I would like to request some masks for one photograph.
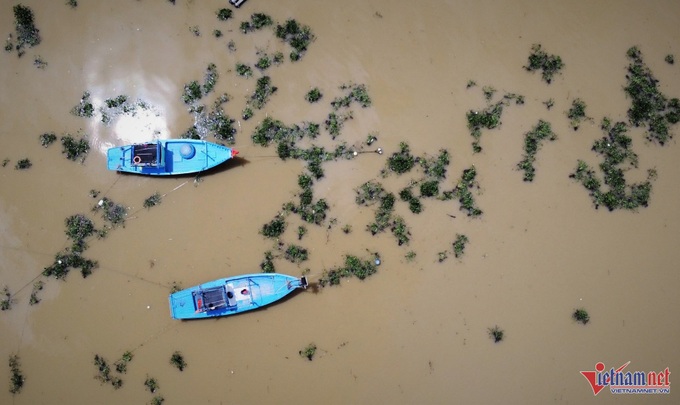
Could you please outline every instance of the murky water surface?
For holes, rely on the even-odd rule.
[[[0,403],[149,403],[153,397],[142,384],[148,375],[157,379],[165,403],[480,403],[636,403],[641,398],[601,392],[596,399],[579,370],[593,370],[597,361],[616,367],[630,360],[629,370],[680,372],[679,326],[680,150],[674,140],[664,147],[645,142],[641,128],[629,131],[640,166],[625,175],[640,181],[650,167],[658,171],[650,206],[635,213],[595,210],[583,186],[568,178],[579,158],[598,165],[591,143],[603,135],[598,126],[603,116],[625,121],[630,102],[624,94],[628,47],[637,45],[668,98],[680,95],[680,67],[663,62],[667,54],[680,55],[680,4],[676,1],[505,1],[249,1],[224,23],[214,13],[227,1],[79,1],[78,7],[29,0],[43,42],[18,59],[15,52],[0,54],[0,159],[10,159],[0,171],[0,281],[14,294],[13,309],[0,313],[0,380],[9,381],[8,356],[18,353],[26,382],[18,396],[0,389]],[[304,291],[266,310],[218,320],[183,322],[171,320],[166,299],[173,281],[186,287],[216,278],[258,271],[265,252],[277,246],[258,232],[298,193],[297,176],[305,171],[303,162],[277,159],[275,149],[255,146],[249,136],[267,115],[288,124],[324,121],[343,83],[366,84],[373,102],[369,109],[352,104],[353,115],[334,142],[323,128],[317,143],[332,148],[340,142],[358,146],[372,132],[387,154],[361,153],[356,159],[325,163],[326,176],[314,184],[314,196],[330,202],[329,217],[322,226],[306,225],[309,233],[297,242],[298,217],[290,214],[283,244],[297,243],[309,250],[309,260],[298,266],[278,258],[277,271],[297,275],[309,268],[312,280],[343,262],[343,255],[379,252],[383,261],[377,274],[362,282],[354,278],[337,287]],[[252,120],[236,122],[239,159],[195,182],[193,177],[159,179],[122,175],[105,170],[105,148],[152,138],[177,138],[194,123],[180,97],[185,83],[202,79],[208,63],[216,64],[219,77],[215,91],[202,101],[210,107],[218,94],[229,93],[224,112],[238,119],[257,80],[236,76],[235,63],[255,64],[258,52],[284,52],[285,62],[266,71],[278,90]],[[354,204],[355,189],[368,180],[379,181],[394,194],[423,175],[418,170],[402,176],[379,177],[387,158],[404,140],[418,157],[447,149],[452,157],[443,187],[453,188],[463,169],[476,166],[480,188],[474,195],[484,215],[470,220],[455,201],[425,200],[423,213],[414,216],[400,200],[395,208],[411,229],[411,243],[399,247],[389,231],[372,237],[365,229],[376,211]],[[89,194],[91,188],[128,207],[128,220],[102,240],[92,237],[85,255],[100,265],[86,280],[73,270],[63,282],[39,275],[67,245],[63,219],[79,212],[104,225]],[[238,26],[256,12],[266,13],[280,24],[290,17],[309,26],[317,37],[300,62],[289,62],[290,49],[268,29],[245,35]],[[473,154],[465,113],[485,107],[482,86],[525,96],[525,104],[507,106],[499,129],[482,131],[482,153]],[[87,90],[97,110],[106,99],[123,94],[150,107],[116,117],[108,124],[68,113]],[[522,157],[523,137],[541,118],[550,122],[559,139],[544,144],[537,156],[535,182],[526,184],[516,166]],[[562,58],[566,66],[550,85],[523,69],[533,43]],[[58,142],[44,149],[37,138],[44,133],[86,135],[93,149],[82,164],[67,161]],[[120,390],[96,382],[95,353],[113,363],[128,349],[134,353]],[[577,97],[585,101],[590,120],[574,133],[564,113]],[[12,1],[0,1],[0,34],[14,32]],[[457,233],[470,239],[463,258],[455,259],[450,249]],[[178,349],[189,364],[183,373],[170,366],[169,358]],[[589,325],[577,324],[570,315],[581,306],[592,315]],[[142,201],[157,191],[165,196],[161,205],[144,210]],[[311,341],[319,347],[312,363],[297,354]],[[308,104],[303,96],[315,86],[325,94],[320,103]],[[505,331],[505,340],[495,345],[487,333],[495,324]],[[42,279],[39,305],[29,305],[32,284]],[[676,403],[672,394],[643,398],[648,403]],[[23,157],[34,163],[28,171],[12,168]],[[38,55],[48,64],[43,70],[32,65]],[[556,105],[549,111],[542,102],[552,98]],[[437,254],[449,250],[448,258],[440,263]]]

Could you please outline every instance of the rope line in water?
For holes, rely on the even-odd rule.
[[[21,287],[15,292],[11,294],[9,299],[13,299],[16,295],[20,293],[35,282],[38,278],[43,277],[43,270],[42,270],[28,282]],[[8,248],[20,251],[24,251],[30,253],[34,253],[48,255],[53,255],[49,254],[40,252],[34,252],[30,250],[18,247],[13,247],[1,246],[4,248]],[[119,176],[109,187],[105,193],[103,193],[102,198],[104,198],[123,176]],[[187,180],[181,184],[175,187],[171,190],[162,195],[164,197],[173,192],[179,189],[190,181]],[[67,244],[68,244],[68,240],[63,243],[61,249],[60,247],[59,252],[63,251]],[[133,214],[137,213],[143,209],[143,207],[135,211]],[[125,273],[120,272],[118,273],[129,275]],[[139,278],[133,275],[129,276]],[[149,281],[140,278],[140,280]],[[133,219],[132,217],[127,219]]]

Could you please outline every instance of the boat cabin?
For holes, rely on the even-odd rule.
[[[163,158],[163,148],[161,142],[157,142],[153,143],[137,144],[132,146],[132,166],[150,166],[154,167],[163,166],[164,159]]]
[[[202,289],[193,292],[194,304],[197,312],[210,311],[230,307],[234,309],[237,305],[235,294],[232,285],[224,285],[226,286],[221,286]]]

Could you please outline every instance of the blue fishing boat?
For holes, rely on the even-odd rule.
[[[107,150],[107,164],[109,170],[147,175],[179,175],[200,172],[210,169],[232,158],[238,154],[237,150],[221,145],[201,140],[187,139],[168,139],[111,148]]]
[[[275,273],[258,273],[237,276],[215,280],[170,294],[169,301],[171,316],[175,319],[199,319],[232,315],[264,307],[284,297],[299,288],[306,289],[308,284],[305,277],[298,278],[287,275]]]

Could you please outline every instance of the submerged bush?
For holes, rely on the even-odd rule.
[[[485,109],[477,111],[471,110],[466,114],[468,128],[474,140],[472,145],[474,154],[482,151],[482,148],[479,143],[482,129],[493,129],[498,127],[501,123],[501,118],[504,107],[508,102],[508,98],[503,98],[503,99],[486,107]]]
[[[2,299],[0,301],[0,310],[4,311],[6,310],[10,310],[14,301],[12,298],[12,296],[8,286],[4,286],[1,295]]]
[[[576,309],[572,315],[572,316],[576,321],[581,323],[585,325],[586,324],[590,321],[590,318],[588,313],[585,309],[581,308],[577,309]]]
[[[273,25],[273,20],[269,15],[262,13],[255,13],[250,16],[250,21],[243,21],[240,26],[240,28],[243,33],[247,33],[262,29],[262,28]]]
[[[496,343],[497,343],[503,340],[504,336],[504,330],[500,329],[497,325],[492,328],[489,328],[488,331],[490,338]]]
[[[82,163],[90,149],[89,141],[84,137],[76,141],[69,133],[61,137],[62,148],[62,153],[66,155],[67,159],[74,161],[80,159]]]
[[[14,395],[20,393],[23,387],[24,383],[26,379],[21,371],[20,366],[19,355],[11,355],[9,358],[9,366],[11,374],[10,379],[10,392]]]
[[[307,249],[297,245],[291,245],[286,249],[285,256],[286,260],[298,264],[308,259],[308,253]]]
[[[464,253],[465,248],[467,244],[469,241],[468,237],[465,235],[457,234],[456,239],[453,243],[453,251],[456,258],[460,258]]]
[[[344,265],[343,267],[335,268],[324,272],[321,279],[320,278],[319,283],[323,288],[327,285],[336,285],[340,284],[341,278],[345,278],[354,276],[362,280],[376,273],[377,271],[377,267],[373,259],[369,260],[364,259],[364,260],[352,255],[346,255]]]
[[[452,196],[458,198],[462,211],[467,211],[467,215],[473,217],[479,216],[483,213],[481,209],[478,208],[474,200],[471,190],[476,187],[479,187],[475,179],[477,174],[475,167],[473,166],[468,169],[464,170],[458,183],[451,193]]]
[[[312,89],[305,95],[305,100],[306,100],[310,103],[314,103],[320,100],[323,96],[320,90],[316,87]]]
[[[399,146],[399,151],[392,154],[387,160],[387,165],[388,169],[398,174],[403,174],[410,171],[414,167],[415,163],[415,157],[410,153],[410,149],[409,145],[405,142],[401,142]]]
[[[152,393],[154,393],[158,390],[159,386],[157,381],[155,378],[149,377],[147,376],[146,380],[145,380],[144,384],[147,390],[148,390]]]
[[[216,13],[218,20],[223,21],[225,21],[231,18],[233,13],[231,9],[221,8]]]
[[[202,97],[201,87],[198,81],[194,80],[184,86],[184,92],[182,98],[185,104],[190,104],[196,101]]]
[[[570,123],[573,129],[576,130],[579,128],[581,121],[588,118],[585,113],[586,106],[585,102],[578,98],[572,101],[572,107],[566,112],[567,116],[570,120]]]
[[[253,74],[252,68],[249,66],[242,63],[237,63],[236,66],[236,71],[237,75],[245,77],[251,77]]]
[[[289,19],[282,25],[277,25],[275,31],[276,37],[289,44],[294,49],[290,54],[290,61],[298,61],[305,53],[309,44],[316,39],[309,26],[299,24],[295,19]]]
[[[601,205],[606,206],[609,210],[622,209],[634,210],[640,207],[647,207],[652,189],[652,182],[656,176],[655,170],[649,170],[646,181],[630,185],[626,181],[622,165],[626,164],[630,167],[636,168],[638,164],[638,156],[631,150],[632,139],[625,135],[628,129],[625,123],[619,122],[611,126],[608,120],[603,122],[602,129],[608,135],[594,142],[592,150],[604,159],[599,166],[604,175],[604,184],[608,189],[603,189],[602,184],[588,164],[581,160],[578,161],[576,170],[569,176],[582,184],[587,189],[596,209]]]
[[[195,80],[184,85],[182,97],[183,102],[188,105],[194,103],[212,91],[216,84],[219,77],[215,63],[210,63],[207,67],[204,76],[204,82],[202,86],[199,82]]]
[[[186,368],[187,364],[182,355],[179,351],[175,351],[172,355],[170,359],[170,363],[181,371],[182,371]]]
[[[95,233],[95,227],[93,222],[83,214],[77,214],[67,217],[65,221],[66,228],[65,232],[68,238],[76,241],[83,240]]]
[[[637,47],[633,47],[628,50],[627,55],[630,61],[627,78],[628,83],[624,90],[631,99],[632,104],[627,113],[630,123],[636,127],[641,126],[646,127],[646,137],[649,141],[663,145],[673,137],[668,126],[677,123],[680,119],[680,101],[677,97],[670,100],[659,90],[658,81],[643,61],[641,53]]]
[[[123,381],[119,378],[111,375],[111,369],[107,361],[103,357],[96,354],[94,358],[94,364],[96,368],[97,366],[98,374],[94,377],[102,383],[110,383],[115,389],[119,389],[122,385]]]
[[[271,251],[266,251],[265,254],[264,260],[261,262],[260,267],[263,273],[275,273],[276,271],[273,261],[274,257]]]
[[[262,109],[269,99],[270,96],[279,89],[271,84],[271,78],[268,76],[263,76],[257,80],[256,88],[254,92],[251,96],[248,104],[257,109]]]
[[[64,280],[71,268],[80,268],[82,276],[85,278],[91,274],[93,269],[98,268],[98,262],[84,258],[77,252],[65,252],[57,253],[53,264],[45,268],[42,273],[45,277],[55,276],[53,277]]]
[[[29,305],[35,305],[39,303],[41,301],[39,300],[37,293],[43,289],[44,284],[42,281],[38,280],[33,285],[31,293],[29,300]]]
[[[266,237],[271,238],[277,238],[284,232],[286,227],[286,223],[283,218],[277,217],[268,223],[262,226],[260,233]]]
[[[37,46],[41,41],[39,31],[35,25],[33,12],[31,8],[20,4],[13,6],[13,10],[15,18],[15,25],[17,36],[17,42],[16,49],[19,56],[22,56],[24,52],[24,47],[29,47]]]
[[[564,66],[564,64],[559,56],[553,55],[548,55],[542,48],[541,44],[534,44],[531,49],[531,53],[528,59],[528,65],[523,67],[528,71],[531,72],[538,70],[542,70],[542,79],[550,85],[554,75],[559,73]]]
[[[310,361],[312,361],[315,354],[317,350],[317,346],[313,343],[311,343],[308,345],[303,349],[299,351],[300,356],[306,358]]]
[[[23,170],[28,169],[32,166],[32,162],[27,158],[22,158],[24,159],[21,159],[16,163],[15,168],[17,170]]]
[[[127,208],[123,205],[115,202],[107,197],[104,197],[93,207],[92,212],[102,211],[102,218],[110,223],[115,226],[124,224],[127,213]]]
[[[145,200],[143,204],[144,208],[149,208],[158,205],[162,202],[162,197],[160,193],[156,192]]]
[[[519,169],[524,171],[524,181],[529,182],[533,181],[535,174],[535,168],[533,164],[536,159],[535,157],[544,140],[554,141],[558,137],[552,131],[550,123],[542,120],[539,120],[538,124],[529,132],[525,133],[524,144],[524,159],[516,165]]]
[[[43,147],[47,147],[49,146],[56,141],[57,137],[55,133],[51,132],[47,133],[42,133],[39,137],[40,142]]]
[[[345,96],[336,98],[331,102],[331,106],[334,110],[338,110],[340,108],[346,108],[350,106],[352,102],[357,102],[363,108],[371,107],[372,101],[369,95],[365,84],[351,84],[344,84],[339,88],[345,92]]]

